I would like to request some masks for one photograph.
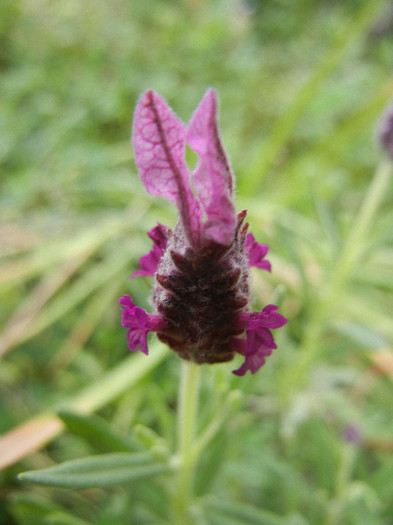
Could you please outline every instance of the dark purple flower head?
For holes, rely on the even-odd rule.
[[[154,316],[135,306],[130,296],[123,296],[119,303],[125,308],[122,312],[122,325],[128,328],[128,343],[131,350],[139,349],[147,354],[147,332],[155,331],[160,340],[166,343],[183,358],[199,363],[213,363],[230,361],[236,352],[245,356],[245,362],[234,374],[243,375],[249,370],[254,373],[265,363],[265,359],[276,346],[270,329],[282,327],[288,321],[276,312],[277,307],[268,304],[260,313],[248,311],[250,298],[249,283],[249,267],[253,266],[270,271],[270,264],[265,258],[269,247],[257,243],[245,224],[246,210],[236,215],[233,199],[234,178],[219,136],[216,119],[216,96],[214,90],[208,90],[186,128],[161,97],[152,91],[145,92],[137,106],[134,119],[133,140],[136,161],[142,181],[150,194],[165,197],[174,203],[179,211],[179,222],[173,231],[159,224],[148,233],[154,244],[152,250],[140,259],[140,268],[131,276],[154,275],[153,296]],[[199,158],[196,169],[190,174],[184,158],[186,143],[196,152]]]

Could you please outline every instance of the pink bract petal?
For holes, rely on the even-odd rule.
[[[214,90],[208,90],[192,117],[188,127],[186,139],[188,144],[200,157],[196,168],[192,175],[193,183],[207,215],[207,219],[203,227],[203,237],[227,246],[233,241],[236,219],[235,210],[232,198],[233,188],[233,175],[220,139],[216,119],[216,98]]]
[[[184,159],[185,138],[186,130],[185,126],[176,116],[161,97],[152,91],[147,91],[142,96],[136,108],[133,129],[133,140],[136,163],[139,169],[141,179],[150,194],[164,197],[175,203],[178,207],[185,231],[191,243],[195,246],[199,245],[200,227],[202,216],[200,204],[193,195],[190,185],[190,175]]]
[[[271,271],[271,263],[267,260],[263,260],[267,254],[269,250],[268,246],[257,243],[252,233],[248,233],[246,238],[245,249],[246,254],[249,260],[249,267],[254,266],[264,270]]]

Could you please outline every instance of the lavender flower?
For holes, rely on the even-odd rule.
[[[269,247],[257,243],[245,224],[246,210],[236,216],[233,199],[234,178],[219,136],[216,119],[216,96],[214,90],[208,90],[186,128],[161,97],[151,90],[143,94],[136,108],[133,131],[135,157],[142,181],[150,194],[165,197],[176,205],[179,211],[179,221],[173,231],[159,224],[148,233],[153,242],[153,249],[140,259],[140,269],[131,276],[154,275],[153,297],[155,315],[150,315],[134,304],[131,296],[125,295],[119,301],[122,306],[122,326],[128,328],[128,345],[132,351],[139,349],[147,355],[147,333],[153,332],[183,358],[198,363],[214,363],[230,361],[237,352],[245,357],[244,363],[233,374],[243,375],[249,370],[253,374],[260,368],[276,346],[270,330],[284,325],[288,321],[277,312],[277,306],[268,305],[260,312],[249,312],[250,290],[249,266],[253,266],[270,271],[270,264],[265,258]],[[191,175],[183,158],[186,143],[199,155],[199,162]]]

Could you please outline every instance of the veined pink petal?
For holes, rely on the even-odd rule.
[[[136,108],[133,129],[133,140],[136,163],[139,169],[141,179],[150,194],[164,197],[175,203],[178,207],[185,231],[192,245],[199,246],[200,227],[202,216],[200,204],[193,195],[190,185],[190,175],[184,159],[186,127],[176,116],[161,97],[157,94],[150,90],[143,94]]]
[[[216,93],[211,89],[206,93],[190,121],[187,132],[186,140],[189,145],[200,157],[196,168],[192,175],[192,179],[200,200],[205,210],[207,219],[203,226],[203,237],[227,246],[233,241],[236,218],[232,196],[233,190],[233,175],[220,139],[216,119]]]

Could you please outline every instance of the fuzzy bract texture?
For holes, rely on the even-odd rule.
[[[271,330],[282,326],[288,321],[277,312],[277,306],[269,305],[260,312],[249,312],[250,286],[249,266],[271,271],[271,264],[265,259],[269,247],[257,242],[245,223],[246,211],[236,214],[233,198],[234,177],[219,135],[216,116],[217,102],[214,90],[208,90],[186,127],[157,93],[148,91],[142,95],[135,112],[133,131],[133,141],[136,161],[142,182],[149,193],[167,198],[178,207],[179,221],[173,231],[158,223],[148,234],[153,242],[153,249],[140,259],[140,269],[131,276],[150,275],[154,277],[152,300],[155,313],[149,314],[134,304],[130,296],[123,296],[120,301],[122,308],[122,325],[128,329],[128,344],[132,351],[138,349],[147,354],[147,333],[153,332],[182,358],[202,364],[231,361],[236,353],[244,356],[244,363],[233,373],[243,375],[249,370],[253,374],[265,363],[265,359],[276,347]],[[186,143],[199,156],[195,170],[191,174],[185,162],[185,149]]]

